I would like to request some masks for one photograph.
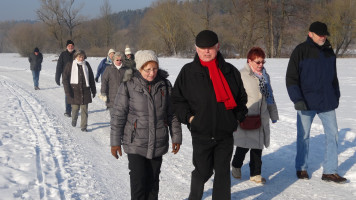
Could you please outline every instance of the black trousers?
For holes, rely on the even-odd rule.
[[[204,185],[215,172],[213,187],[212,198],[214,200],[231,200],[231,186],[230,167],[230,163],[233,151],[233,136],[222,140],[208,139],[198,139],[194,138],[192,139],[193,149],[193,164],[195,168],[192,172],[190,193],[189,200],[201,200],[203,195]]]
[[[250,150],[250,161],[249,165],[250,169],[250,176],[252,176],[261,175],[262,159],[261,160],[262,154],[262,149],[253,149],[238,147],[236,147],[235,155],[234,155],[232,163],[232,166],[236,168],[241,168],[243,164],[243,162],[245,158],[246,153]]]
[[[159,184],[159,178],[160,170],[162,162],[162,156],[151,159],[148,159],[142,156],[135,154],[128,154],[129,165],[130,175],[131,199],[134,200],[158,200]]]

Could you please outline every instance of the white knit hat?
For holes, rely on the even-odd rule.
[[[136,67],[139,71],[143,65],[149,61],[155,61],[157,64],[158,66],[159,62],[158,59],[154,51],[150,50],[140,50],[136,52],[135,57]]]
[[[131,49],[127,46],[125,49],[125,55],[132,54]]]
[[[115,50],[114,49],[110,49],[108,52],[108,57],[110,54],[111,53],[115,53]]]

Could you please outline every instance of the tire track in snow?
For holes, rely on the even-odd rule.
[[[37,178],[39,186],[39,195],[40,199],[47,199],[53,196],[53,192],[58,192],[61,199],[65,199],[64,192],[62,188],[63,176],[63,171],[59,156],[55,146],[61,141],[58,141],[54,124],[49,120],[50,118],[48,114],[39,101],[28,92],[17,86],[6,81],[2,81],[1,84],[7,88],[18,100],[21,108],[28,122],[29,128],[35,137],[36,145],[35,143],[36,160]],[[52,182],[56,179],[55,183]]]

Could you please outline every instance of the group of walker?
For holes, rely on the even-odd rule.
[[[214,173],[214,183],[212,191],[212,199],[231,199],[230,163],[232,167],[231,173],[234,178],[241,179],[241,169],[246,153],[250,150],[250,180],[263,185],[267,180],[261,176],[262,160],[262,149],[270,145],[270,122],[275,123],[279,120],[278,111],[271,84],[271,79],[264,65],[266,55],[260,47],[252,47],[247,55],[247,63],[240,71],[225,60],[221,53],[217,34],[210,30],[203,30],[195,37],[196,53],[193,61],[183,66],[178,75],[173,87],[168,79],[168,73],[160,67],[157,55],[152,50],[139,50],[134,56],[128,47],[125,51],[126,56],[112,49],[109,50],[108,55],[100,64],[95,78],[83,50],[75,51],[73,42],[69,40],[67,44],[67,50],[61,53],[57,64],[56,81],[58,86],[61,74],[65,92],[66,109],[65,115],[72,118],[72,125],[76,126],[79,108],[81,111],[81,131],[87,131],[88,104],[96,94],[95,83],[102,74],[100,99],[104,100],[110,113],[111,130],[110,135],[111,154],[116,158],[122,155],[122,146],[128,158],[130,174],[131,199],[158,199],[160,169],[162,162],[162,156],[168,152],[170,134],[172,143],[172,153],[178,153],[182,140],[181,123],[186,124],[191,132],[192,140],[194,169],[191,174],[190,200],[198,200],[202,199],[205,184]],[[297,179],[309,179],[307,159],[308,161],[310,129],[314,116],[318,115],[323,124],[326,138],[326,146],[322,180],[343,183],[348,180],[338,174],[338,161],[337,148],[338,130],[335,109],[339,106],[340,92],[336,69],[336,57],[327,38],[329,34],[326,24],[317,21],[310,25],[307,40],[296,47],[290,58],[286,75],[287,90],[297,112],[297,153],[295,161]],[[237,147],[231,163],[234,145]]]

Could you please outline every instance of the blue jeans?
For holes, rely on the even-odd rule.
[[[332,174],[337,173],[338,163],[338,129],[335,110],[325,112],[317,113],[317,111],[297,111],[297,150],[296,161],[295,166],[297,171],[307,170],[308,166],[307,161],[308,160],[309,146],[310,131],[312,122],[316,114],[318,115],[323,125],[326,139],[325,144],[326,144],[324,161],[323,166],[323,174]]]
[[[40,71],[36,70],[32,70],[32,73],[34,85],[36,87],[38,87],[39,83],[39,79]]]

